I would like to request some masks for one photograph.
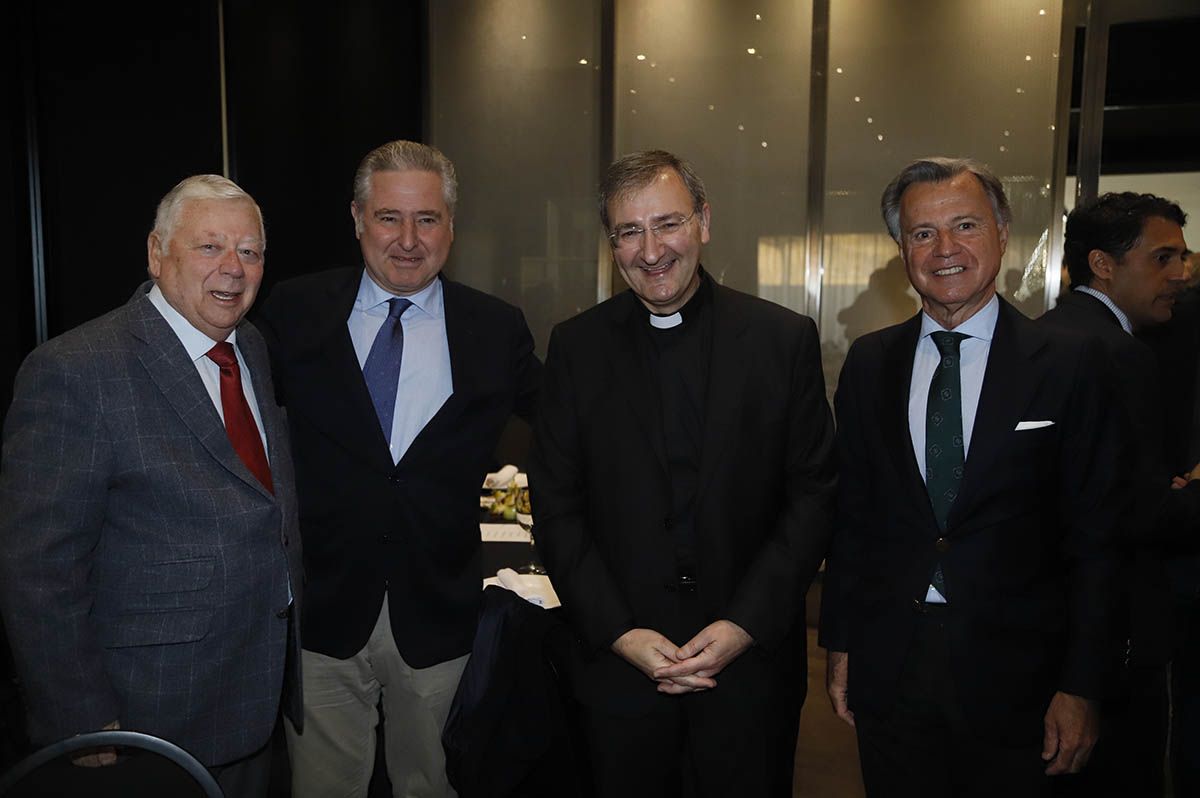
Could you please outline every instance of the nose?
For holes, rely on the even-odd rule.
[[[951,231],[943,229],[938,231],[934,249],[934,255],[945,257],[955,254],[958,250],[958,245]]]
[[[1191,277],[1195,264],[1190,264],[1188,259],[1185,255],[1173,260],[1170,270],[1169,279],[1172,283],[1180,284],[1186,281]]]
[[[644,262],[648,264],[655,264],[662,256],[665,248],[656,235],[648,229],[643,232],[642,241],[642,251],[641,255]]]
[[[239,277],[244,271],[244,267],[239,254],[236,248],[230,248],[223,253],[221,260],[221,273]]]
[[[405,219],[401,224],[397,241],[401,247],[406,250],[411,250],[417,246],[418,239],[416,226],[413,220],[409,219]]]

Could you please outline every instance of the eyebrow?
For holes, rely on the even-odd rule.
[[[404,212],[398,209],[385,208],[381,208],[374,211],[373,216],[378,217],[384,215],[404,215]],[[443,215],[442,212],[434,209],[427,209],[414,211],[411,215],[432,216],[442,219]]]
[[[977,221],[985,218],[985,216],[980,214],[961,214],[954,217],[949,221],[953,224],[966,220]],[[909,230],[928,227],[936,228],[938,226],[933,222],[919,222],[913,224],[908,227]]]
[[[687,217],[686,213],[678,211],[667,212],[653,215],[649,218],[648,223],[652,225],[661,222],[678,218]],[[622,222],[615,225],[615,228],[639,227],[643,225],[636,222]]]

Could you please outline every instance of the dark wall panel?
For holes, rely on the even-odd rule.
[[[296,14],[294,4],[280,0],[229,0],[225,9],[232,159],[235,179],[259,201],[266,218],[268,243],[265,289],[280,279],[360,260],[349,211],[353,173],[360,159],[372,148],[392,139],[421,137],[424,16],[421,3],[360,0],[307,6],[304,15]]]
[[[0,260],[5,264],[0,270],[0,296],[3,302],[0,314],[0,331],[4,344],[0,351],[0,420],[10,403],[12,383],[21,359],[35,344],[34,306],[29,209],[27,157],[24,104],[26,70],[22,45],[30,20],[18,10],[15,24],[8,26],[0,37],[0,100],[5,114],[0,119],[0,245]]]
[[[145,242],[157,201],[181,177],[197,172],[221,172],[217,3],[196,1],[158,4],[151,15],[138,4],[32,4],[36,101],[46,245],[49,332],[52,336],[123,303],[146,274]]]

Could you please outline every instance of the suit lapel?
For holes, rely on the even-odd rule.
[[[347,321],[353,308],[362,274],[362,270],[350,269],[332,287],[330,299],[332,310],[318,319],[313,341],[313,380],[309,388],[316,398],[313,405],[321,408],[321,422],[334,438],[343,442],[348,450],[361,453],[370,465],[382,471],[391,471],[393,467],[389,441],[383,434],[350,337]]]
[[[281,414],[278,412],[269,373],[269,358],[261,339],[248,323],[244,322],[238,327],[237,346],[250,371],[251,380],[265,434],[269,460],[273,471],[284,455],[281,446],[286,430],[286,426]],[[266,497],[272,495],[256,479],[252,481]],[[274,496],[279,497],[280,487],[276,479]]]
[[[156,386],[184,424],[216,461],[234,475],[266,496],[270,496],[246,467],[234,450],[210,396],[186,351],[170,326],[140,289],[128,306],[131,312],[128,328],[131,335],[144,344],[138,353],[139,360]]]
[[[919,313],[901,326],[884,353],[882,389],[885,393],[880,404],[887,416],[880,425],[884,439],[884,448],[892,458],[896,469],[910,485],[910,489],[905,491],[933,521],[933,516],[922,475],[924,464],[918,462],[914,454],[908,414],[913,365],[921,327],[921,314]]]
[[[716,473],[722,457],[735,430],[735,423],[740,414],[747,367],[746,351],[741,340],[746,331],[746,318],[738,313],[734,297],[723,286],[712,283],[712,325],[711,348],[697,496],[702,496]]]
[[[1030,361],[1045,344],[1045,336],[1036,326],[1004,301],[1000,299],[1000,309],[990,349],[965,467],[961,491],[950,512],[947,524],[952,527],[968,513],[972,501],[986,483],[994,461],[1022,416],[1037,385],[1037,376]]]
[[[484,330],[478,330],[466,304],[462,286],[440,276],[442,281],[445,324],[451,369],[451,395],[419,432],[410,445],[401,462],[413,454],[422,451],[428,441],[441,439],[437,429],[451,423],[460,416],[478,391],[477,382],[478,375],[486,373],[485,360],[492,355]]]

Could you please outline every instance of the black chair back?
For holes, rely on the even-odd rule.
[[[173,798],[223,798],[223,793],[208,770],[190,754],[175,744],[154,736],[134,731],[111,730],[86,733],[53,743],[33,753],[0,777],[0,796],[7,798],[30,798],[34,796],[61,796],[85,795],[93,796],[164,795]],[[71,758],[87,750],[115,746],[118,755],[116,764],[102,767],[86,767],[74,765]]]

